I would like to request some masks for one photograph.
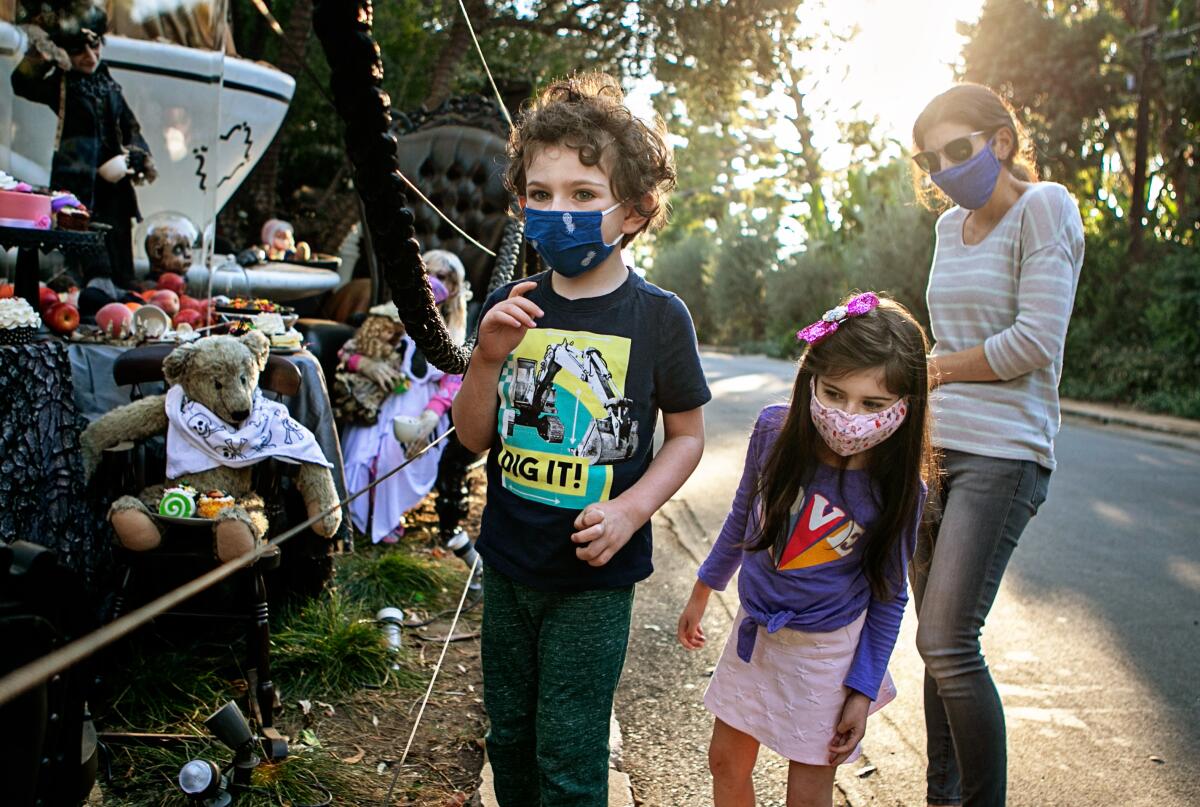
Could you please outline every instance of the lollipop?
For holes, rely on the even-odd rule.
[[[158,507],[159,514],[166,516],[180,518],[189,518],[194,516],[196,509],[196,503],[194,491],[184,487],[177,487],[165,490]]]

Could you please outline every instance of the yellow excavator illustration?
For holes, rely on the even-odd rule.
[[[571,454],[587,460],[590,465],[618,463],[629,458],[636,452],[638,444],[637,423],[631,412],[632,402],[615,389],[610,371],[600,351],[594,348],[577,349],[567,338],[561,342],[548,346],[542,361],[518,358],[511,390],[513,407],[502,408],[501,419],[504,436],[512,437],[516,425],[534,427],[543,441],[558,444],[569,441]],[[562,369],[570,372],[587,385],[607,411],[606,415],[593,418],[581,440],[573,433],[568,436],[556,405],[555,377]],[[580,404],[577,400],[573,425],[578,425]]]

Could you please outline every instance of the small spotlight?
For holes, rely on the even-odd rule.
[[[401,609],[394,607],[385,607],[376,613],[376,621],[381,624],[389,649],[394,654],[398,654],[402,647],[402,628],[404,621],[404,614]],[[399,664],[394,660],[391,666],[393,670],[400,670]]]
[[[225,807],[232,802],[230,794],[226,791],[227,781],[215,764],[207,760],[195,759],[186,763],[181,769],[178,776],[178,784],[181,791],[191,799],[201,802],[207,807]]]
[[[233,782],[235,786],[249,786],[253,769],[261,762],[254,752],[254,736],[246,719],[234,701],[229,701],[205,721],[205,725],[214,736],[234,752],[234,763]]]

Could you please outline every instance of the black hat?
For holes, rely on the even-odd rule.
[[[102,8],[92,7],[79,16],[61,20],[58,28],[50,33],[51,40],[69,53],[76,53],[82,51],[85,45],[94,46],[100,42],[107,31],[108,20],[107,15]]]

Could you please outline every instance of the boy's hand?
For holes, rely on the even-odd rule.
[[[504,361],[512,351],[519,345],[527,330],[536,327],[535,318],[545,315],[541,308],[523,296],[538,286],[535,281],[527,281],[514,286],[507,299],[497,304],[490,310],[480,323],[475,353],[485,362],[497,364]]]
[[[829,745],[830,750],[829,765],[838,765],[845,761],[863,739],[870,703],[866,695],[856,691],[851,691],[844,704],[839,722],[835,729],[835,733]]]
[[[625,504],[615,499],[607,502],[592,504],[581,511],[574,524],[577,531],[571,537],[573,542],[587,545],[576,548],[577,557],[594,567],[603,566],[626,544],[639,525]]]
[[[711,588],[698,579],[694,586],[693,591],[679,618],[677,629],[677,638],[683,647],[690,650],[698,649],[704,646],[706,639],[701,625],[701,621],[706,608]]]

